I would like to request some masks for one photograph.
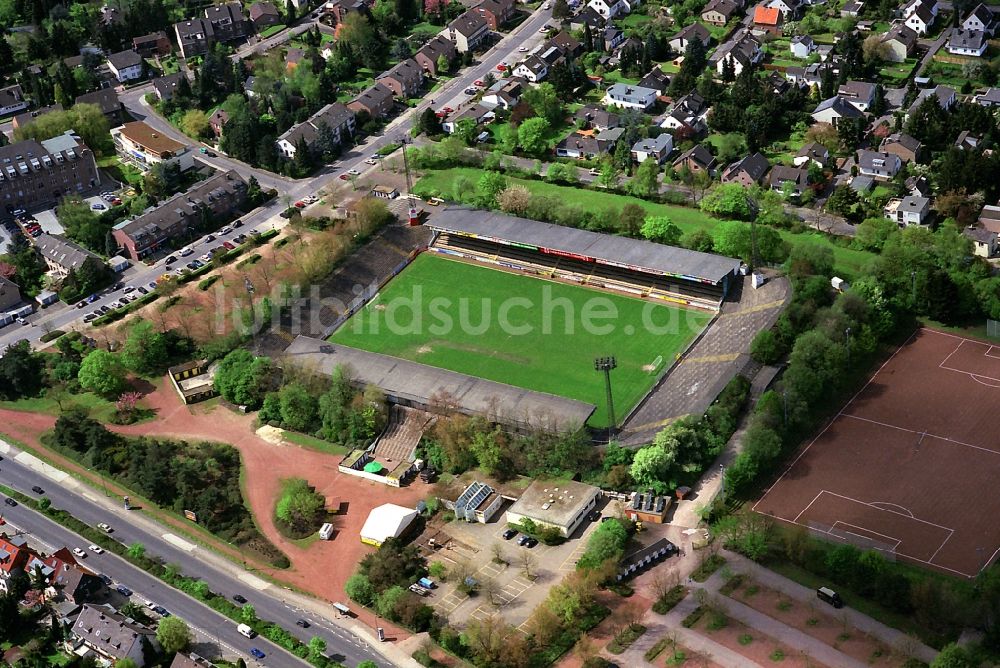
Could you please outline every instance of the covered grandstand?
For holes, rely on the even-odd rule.
[[[445,397],[452,408],[469,415],[482,415],[493,421],[515,429],[540,429],[550,431],[567,431],[582,427],[596,409],[595,405],[575,400],[520,388],[398,358],[331,343],[306,336],[298,336],[284,352],[285,359],[325,375],[332,375],[337,366],[344,366],[349,372],[353,381],[359,386],[372,385],[381,389],[391,403],[425,409],[433,409]]]
[[[541,276],[695,307],[718,310],[741,263],[735,259],[639,240],[603,234],[504,215],[500,213],[459,207],[448,207],[432,216],[426,225],[438,234],[428,250]]]

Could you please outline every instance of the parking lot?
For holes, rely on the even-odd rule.
[[[430,561],[441,561],[452,572],[465,566],[480,585],[480,591],[471,597],[457,590],[455,582],[443,582],[433,591],[428,602],[442,614],[458,622],[471,618],[482,619],[495,613],[501,614],[508,623],[520,627],[527,621],[533,609],[546,598],[550,587],[556,584],[567,574],[575,570],[576,562],[584,552],[587,539],[599,522],[587,520],[564,544],[553,546],[538,544],[531,548],[518,545],[518,536],[505,541],[503,534],[508,528],[502,509],[491,523],[484,524],[455,521],[445,524],[442,530],[455,540],[448,548],[431,557]],[[505,563],[495,563],[493,546],[498,545]],[[603,514],[614,514],[613,503],[603,506]],[[487,592],[493,588],[492,602]]]

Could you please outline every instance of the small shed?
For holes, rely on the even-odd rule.
[[[42,306],[47,306],[56,302],[59,300],[58,294],[54,291],[46,290],[39,293],[36,298],[37,302]]]
[[[116,255],[108,260],[108,264],[113,271],[120,273],[131,266],[131,262],[126,258],[120,255]]]

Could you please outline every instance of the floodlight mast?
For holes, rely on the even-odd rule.
[[[615,369],[617,365],[616,358],[613,356],[595,358],[594,365],[595,370],[603,372],[605,376],[606,386],[606,397],[608,410],[609,422],[608,432],[610,437],[614,432],[616,428],[616,424],[610,376],[611,370]]]

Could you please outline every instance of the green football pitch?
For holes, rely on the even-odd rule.
[[[503,271],[424,253],[384,287],[380,294],[329,337],[332,342],[413,361],[511,385],[595,404],[598,408],[588,424],[600,428],[608,425],[604,375],[594,369],[594,358],[614,355],[618,366],[611,374],[616,417],[619,421],[649,390],[658,373],[710,322],[712,314]]]

